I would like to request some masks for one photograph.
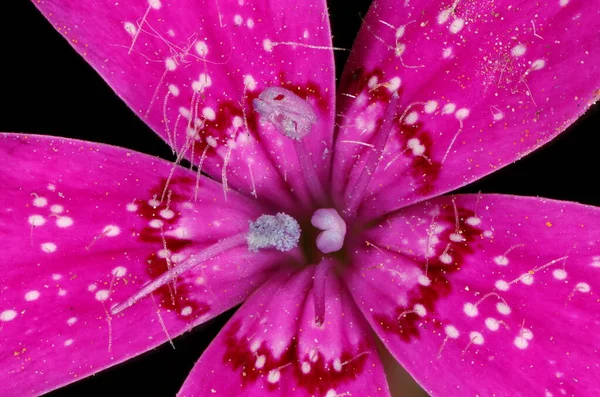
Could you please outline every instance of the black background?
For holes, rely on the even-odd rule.
[[[0,131],[36,133],[78,138],[92,141],[108,143],[171,159],[171,151],[110,89],[28,1],[15,0],[3,6],[4,21],[0,23],[2,54],[0,61],[0,93],[3,99],[0,114]],[[559,138],[541,150],[481,181],[459,190],[463,192],[506,193],[524,195],[536,195],[600,206],[599,177],[600,107],[596,106],[584,117]],[[79,396],[174,396],[197,359],[228,318],[229,313],[176,339],[174,350],[167,344],[138,358],[48,395],[54,397]],[[370,1],[329,0],[335,47],[350,48]],[[336,52],[338,76],[348,53]]]

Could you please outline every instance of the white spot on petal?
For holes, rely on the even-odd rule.
[[[467,316],[471,317],[475,317],[479,314],[478,309],[474,304],[470,303],[466,303],[463,308],[464,311]]]
[[[51,253],[55,252],[57,248],[56,244],[49,242],[48,242],[41,244],[41,250],[47,253]]]
[[[6,310],[0,313],[0,321],[6,322],[11,321],[17,316],[17,312],[14,310]]]
[[[25,300],[28,301],[33,301],[37,300],[40,296],[40,295],[39,291],[35,290],[31,290],[25,294]]]
[[[519,44],[512,48],[511,53],[513,56],[518,57],[519,57],[525,54],[526,50],[526,49],[525,45],[521,44]]]
[[[463,29],[465,22],[462,18],[456,18],[451,24],[449,28],[449,31],[453,34],[455,34],[459,32]]]
[[[31,215],[30,217],[29,215],[28,222],[31,224],[29,225],[35,226],[35,227],[44,225],[46,221],[45,220],[41,215]]]
[[[114,237],[120,234],[120,229],[118,226],[114,225],[108,225],[104,227],[103,232],[102,232],[104,236],[110,237]]]
[[[61,216],[63,217],[59,217],[56,221],[56,225],[61,228],[65,228],[69,227],[73,225],[73,219],[69,217],[65,216]]]
[[[103,302],[107,300],[109,296],[109,291],[107,290],[98,290],[95,295],[96,300]]]
[[[48,203],[46,198],[42,197],[35,197],[33,201],[33,205],[39,208],[45,207],[47,204]]]

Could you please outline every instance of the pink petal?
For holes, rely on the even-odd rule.
[[[220,185],[203,176],[198,183],[197,201],[194,197],[196,175],[177,166],[169,186],[170,196],[160,201],[165,182],[174,166],[165,161],[114,147],[65,139],[17,134],[0,134],[0,203],[0,231],[5,265],[0,275],[0,364],[3,380],[0,384],[0,396],[37,395],[94,373],[154,347],[238,304],[269,276],[273,267],[292,262],[293,258],[266,252],[252,253],[243,247],[230,251],[179,277],[175,286],[163,287],[118,315],[108,315],[111,307],[129,297],[147,282],[167,270],[167,258],[172,266],[222,238],[247,230],[249,221],[264,212],[248,198],[233,194],[224,202]]]
[[[598,385],[600,364],[597,354],[600,344],[596,331],[600,318],[597,294],[600,284],[600,209],[571,203],[524,197],[492,195],[465,195],[437,199],[402,210],[362,236],[368,243],[352,260],[359,266],[346,275],[352,295],[384,343],[396,358],[428,392],[434,395],[509,395],[572,396],[593,394]]]
[[[308,99],[317,112],[320,121],[313,129],[309,144],[316,167],[323,178],[329,175],[329,157],[322,154],[331,152],[333,124],[334,78],[331,39],[325,2],[274,2],[226,0],[206,1],[185,0],[175,2],[156,0],[125,2],[86,0],[47,0],[36,4],[50,21],[142,119],[148,123],[178,154],[202,165],[202,170],[224,183],[224,195],[230,187],[294,209],[294,196],[307,197],[294,152],[292,142],[260,123],[252,107],[252,100],[269,85],[283,86]]]
[[[321,329],[315,325],[314,304],[311,289],[314,266],[296,274],[281,273],[274,277],[256,292],[233,317],[205,352],[191,373],[179,394],[180,397],[217,395],[222,396],[258,396],[262,395],[307,397],[312,396],[389,396],[384,372],[368,325],[337,278],[333,276],[327,277],[325,323]]]
[[[341,83],[339,108],[343,115],[336,144],[334,178],[337,201],[343,199],[355,182],[371,149],[363,144],[372,142],[393,90],[397,89],[401,96],[400,116],[388,142],[377,172],[370,185],[370,192],[375,196],[362,207],[368,215],[375,216],[460,187],[518,159],[547,142],[564,130],[589,108],[599,97],[600,55],[595,49],[600,45],[600,10],[589,8],[584,0],[552,0],[544,3],[484,2],[434,2],[418,0],[406,2],[383,0],[374,2],[356,42]]]

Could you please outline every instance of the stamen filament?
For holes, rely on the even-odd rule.
[[[397,110],[399,96],[395,91],[388,106],[381,126],[373,143],[374,149],[370,154],[362,171],[348,199],[344,213],[347,222],[355,217],[359,206],[363,199],[368,186],[383,155],[383,152],[393,125],[394,118]]]
[[[319,206],[323,206],[327,204],[327,196],[314,167],[312,163],[310,155],[308,153],[305,142],[302,140],[293,140],[299,164],[305,179],[306,184],[311,194]]]
[[[325,310],[325,295],[326,281],[333,264],[331,258],[323,258],[316,268],[313,281],[313,294],[315,317],[315,325],[320,327],[324,324]]]
[[[246,243],[247,239],[246,233],[240,233],[233,236],[225,238],[203,250],[199,255],[192,257],[167,271],[151,282],[147,284],[140,290],[125,301],[120,303],[110,310],[113,315],[117,314],[130,307],[156,290],[167,284],[180,275],[185,272],[227,251],[242,245]]]

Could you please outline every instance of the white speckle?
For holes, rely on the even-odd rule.
[[[148,0],[148,2],[149,6],[155,10],[159,10],[161,8],[162,4],[161,4],[160,0]]]
[[[61,279],[62,277],[62,275],[58,274],[53,274],[52,276],[52,280],[57,281]]]
[[[508,265],[509,261],[507,257],[503,255],[501,255],[494,257],[494,261],[497,265],[504,266]]]
[[[450,338],[454,339],[458,338],[459,334],[459,332],[455,327],[451,325],[447,325],[444,330],[445,330],[445,334]]]
[[[256,90],[256,82],[252,75],[245,75],[244,78],[244,85],[248,90],[253,91],[255,88]]]
[[[485,324],[488,329],[492,331],[497,331],[499,328],[499,322],[495,319],[491,317],[487,317],[485,321]]]
[[[257,369],[261,369],[264,367],[266,360],[266,356],[262,355],[259,355],[256,357],[255,366]]]
[[[565,7],[567,4],[568,6],[568,4],[570,0],[559,0],[559,4],[561,7]]]
[[[62,296],[61,297],[66,295],[67,293],[67,291],[66,290],[61,288],[60,290],[59,288],[58,294],[57,292],[58,296]]]
[[[466,303],[463,309],[465,314],[470,317],[476,317],[478,314],[478,309],[474,304],[470,303]]]
[[[157,228],[157,229],[162,227],[163,225],[163,221],[158,219],[154,219],[149,222],[149,226],[153,228]]]
[[[278,382],[280,380],[280,376],[281,376],[280,372],[278,369],[274,369],[274,370],[269,371],[267,378],[268,382],[273,384]]]
[[[338,393],[333,389],[329,389],[325,396],[326,397],[337,397],[338,395]]]
[[[181,311],[181,315],[185,316],[189,316],[192,312],[192,308],[189,306],[185,306]]]
[[[514,339],[514,343],[517,348],[522,349],[526,349],[528,346],[528,342],[524,337],[520,336],[519,336]]]
[[[533,70],[539,70],[545,67],[545,60],[541,59],[537,59],[539,60],[536,60],[532,63],[531,68]]]
[[[521,44],[519,44],[512,48],[511,53],[513,56],[518,57],[519,57],[525,54],[526,50],[526,49],[525,45]]]
[[[400,39],[405,33],[405,25],[398,27],[396,31],[395,36],[396,39]]]
[[[124,24],[124,28],[130,36],[135,36],[137,29],[135,25],[133,23],[129,22],[125,22]]]
[[[497,282],[496,280],[495,286],[498,290],[505,291],[507,291],[509,288],[509,283],[503,280],[498,280]]]
[[[212,136],[208,136],[206,139],[207,144],[213,148],[217,146],[217,142],[215,138]]]
[[[458,233],[452,233],[451,235],[450,233],[449,239],[454,242],[460,242],[458,243],[465,241],[465,237],[462,235]]]
[[[174,59],[170,57],[165,60],[165,66],[167,70],[172,71],[176,70],[177,66],[177,65]]]
[[[41,244],[41,250],[47,253],[51,253],[55,252],[57,248],[56,244],[49,242],[48,242]]]
[[[412,112],[411,112],[405,117],[404,122],[409,125],[411,125],[415,123],[418,119],[418,113],[414,111]]]
[[[397,43],[396,46],[395,50],[395,54],[397,57],[401,57],[405,51],[406,49],[406,45],[403,43]]]
[[[96,300],[103,302],[107,300],[109,296],[109,291],[107,290],[98,290],[95,295]]]
[[[311,365],[310,363],[305,361],[305,362],[302,363],[301,368],[302,373],[307,374],[309,373],[311,369]]]
[[[28,219],[29,224],[35,227],[44,225],[46,221],[45,220],[41,215],[30,215]]]
[[[73,219],[69,217],[65,216],[60,216],[56,221],[56,225],[61,228],[65,228],[69,227],[73,225]]]
[[[466,223],[472,226],[478,226],[481,222],[480,218],[474,217],[469,217],[468,219],[467,217]]]
[[[448,47],[444,49],[442,53],[443,58],[445,59],[449,58],[452,54],[453,52],[452,48]]]
[[[496,304],[496,308],[498,312],[504,315],[507,315],[511,313],[511,310],[509,306],[503,302],[499,302]]]
[[[339,358],[335,358],[333,362],[333,367],[335,371],[340,372],[342,369],[342,364],[340,359]]]
[[[0,313],[0,321],[6,322],[11,321],[17,316],[17,312],[14,310],[6,310]]]
[[[438,15],[437,20],[439,25],[440,24],[441,25],[447,22],[452,11],[450,8],[449,8],[442,10]]]
[[[64,211],[64,207],[61,205],[55,204],[50,207],[51,212],[55,214],[59,214],[63,212]]]
[[[478,345],[482,345],[484,343],[484,339],[481,333],[474,331],[469,334],[470,341],[474,344]]]
[[[47,204],[48,203],[46,198],[42,197],[35,197],[33,201],[33,205],[40,208],[45,207]]]
[[[567,275],[567,273],[565,270],[561,269],[555,269],[552,274],[553,274],[553,277],[558,280],[562,280],[566,279]]]
[[[97,289],[97,285],[95,284],[92,284],[88,285],[88,291],[92,292],[96,290]]]
[[[175,97],[178,97],[180,93],[180,92],[179,88],[175,85],[173,84],[169,84],[168,87],[169,92]]]
[[[250,346],[250,350],[253,352],[257,352],[261,345],[261,341],[257,339],[254,339]]]
[[[411,149],[413,154],[413,155],[418,156],[422,155],[425,151],[425,146],[421,144],[419,139],[417,138],[410,138],[407,143],[407,147]]]
[[[127,274],[127,270],[125,267],[121,266],[118,266],[114,268],[111,273],[116,277],[120,278],[121,277],[125,276]]]
[[[417,279],[418,283],[424,286],[429,286],[431,283],[431,281],[426,275],[422,274],[423,275],[419,275]]]
[[[238,26],[242,24],[243,23],[243,19],[241,15],[237,14],[234,17],[234,24]]]
[[[160,205],[160,201],[154,198],[149,200],[148,199],[148,203],[152,208],[156,208]],[[188,118],[189,116],[189,111],[188,113]],[[186,111],[188,110],[186,109],[185,109]],[[180,110],[181,112],[181,107]]]
[[[424,317],[427,313],[426,309],[425,308],[422,304],[415,304],[413,308],[414,312],[421,317]]]
[[[578,291],[582,293],[586,293],[590,292],[591,288],[590,288],[589,284],[588,284],[584,282],[580,282],[576,284],[575,289]]]
[[[600,259],[597,258],[599,257],[594,257],[594,259],[590,264],[590,266],[597,268],[600,268]]]
[[[534,279],[532,275],[528,273],[526,273],[520,276],[520,280],[523,284],[528,285],[532,285]]]
[[[271,40],[269,39],[264,39],[263,42],[263,46],[264,50],[268,52],[272,52],[273,48],[273,44]]]
[[[250,30],[251,29],[254,27],[254,23],[253,19],[249,18],[247,20],[247,26]]]
[[[318,354],[316,350],[315,349],[311,349],[309,352],[309,360],[314,363],[318,360]]]
[[[469,109],[464,108],[458,109],[455,114],[455,117],[460,120],[464,120],[468,116],[470,112]]]
[[[35,290],[31,290],[25,294],[25,300],[28,301],[33,301],[37,300],[40,296],[40,295],[39,291]]]
[[[439,256],[439,260],[443,263],[446,264],[450,264],[454,261],[453,260],[452,256],[447,253],[444,253]]]
[[[136,212],[138,209],[138,205],[134,203],[128,203],[126,207],[127,211],[132,212]]]
[[[193,81],[192,84],[192,89],[197,92],[204,92],[206,88],[210,87],[212,84],[212,80],[208,74],[202,73],[201,73],[197,81]]]
[[[462,18],[456,18],[451,24],[449,28],[449,31],[453,34],[455,34],[459,32],[463,29],[465,22]]]
[[[527,340],[532,340],[533,338],[533,334],[531,330],[525,328],[520,331],[520,336],[521,336]]]
[[[72,317],[67,320],[67,324],[70,326],[72,326],[77,322],[77,318],[76,317]]]
[[[206,43],[202,41],[197,41],[194,46],[194,47],[196,51],[201,57],[205,57],[207,55],[208,51],[208,47]]]
[[[53,184],[48,184],[47,188],[49,188],[47,189],[54,192],[56,190],[56,186]]]
[[[205,107],[202,111],[202,113],[205,118],[209,120],[214,120],[216,116],[215,111],[210,107]]]
[[[114,237],[120,234],[120,229],[118,226],[114,225],[108,225],[104,227],[102,232],[104,236],[110,237]]]
[[[501,111],[497,110],[493,112],[493,119],[496,121],[502,120],[504,117],[504,113]]]
[[[456,107],[456,105],[452,103],[449,103],[445,105],[444,106],[442,109],[442,114],[451,114],[455,111]]]
[[[73,343],[73,339],[68,339],[64,342],[64,346],[66,346],[67,347],[72,345]]]
[[[483,232],[484,237],[491,238],[493,236],[493,232],[491,230],[487,230]]]
[[[438,106],[438,102],[434,100],[430,100],[425,104],[424,109],[424,111],[429,114],[434,113]]]
[[[398,90],[401,85],[401,79],[398,77],[393,77],[393,78],[389,80],[389,81],[386,85],[388,89],[390,92],[394,92]]]
[[[375,74],[374,76],[370,77],[367,84],[370,89],[372,89],[376,87],[378,83],[378,78]]]
[[[172,219],[175,215],[174,211],[173,211],[169,209],[164,209],[159,212],[160,216],[164,218],[165,219]]]

